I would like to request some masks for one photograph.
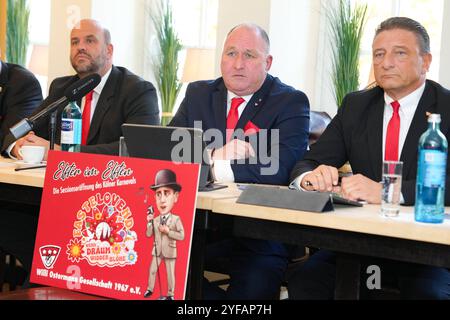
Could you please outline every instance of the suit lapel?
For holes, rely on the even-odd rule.
[[[417,152],[419,138],[428,128],[426,112],[435,113],[439,113],[436,109],[436,95],[429,83],[427,83],[425,90],[420,100],[410,127],[405,141],[400,160],[404,162],[403,172],[403,176],[407,178],[409,171],[417,165],[414,160],[410,161],[417,158]]]
[[[236,129],[244,129],[248,122],[251,121],[262,108],[262,107],[266,101],[268,93],[269,93],[273,83],[274,79],[272,76],[268,75],[261,89],[256,92],[248,103],[244,111],[239,119]]]
[[[381,181],[382,161],[382,148],[384,143],[383,141],[383,124],[384,108],[385,104],[383,92],[384,91],[380,90],[381,94],[377,94],[374,98],[375,100],[368,114],[368,148],[373,172],[375,177],[379,178]]]
[[[223,82],[219,82],[221,83],[217,86],[217,90],[213,93],[212,98],[212,106],[215,122],[215,128],[220,130],[224,139],[225,144],[226,132],[226,123],[227,113],[226,115],[227,107],[227,91]]]
[[[93,140],[97,134],[100,129],[101,125],[106,114],[113,104],[113,98],[116,90],[120,75],[120,71],[113,66],[111,73],[100,95],[99,99],[95,108],[95,111],[91,123],[88,136],[87,143],[90,144]]]

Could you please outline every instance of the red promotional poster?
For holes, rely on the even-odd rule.
[[[47,168],[34,255],[31,282],[56,287],[117,299],[184,300],[194,220],[199,170],[199,164],[178,164],[164,161],[62,152],[50,152]]]

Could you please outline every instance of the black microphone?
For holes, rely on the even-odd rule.
[[[64,96],[49,105],[35,115],[24,119],[11,128],[10,127],[10,131],[15,139],[19,139],[26,135],[28,132],[32,131],[36,123],[37,122],[55,110],[60,106],[80,99],[96,88],[99,83],[100,83],[101,79],[100,75],[96,74],[93,74],[79,80],[67,88],[64,92]]]

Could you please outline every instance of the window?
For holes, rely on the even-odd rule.
[[[184,49],[195,48],[216,48],[217,23],[218,17],[218,0],[171,0],[171,4],[173,13],[173,19],[178,36],[184,48]],[[187,55],[187,50],[181,50],[179,58],[179,63],[180,67],[179,74],[180,79],[185,78],[183,73]],[[186,84],[184,84],[178,96],[173,112],[175,113],[180,105],[185,94]]]
[[[29,3],[30,12],[29,25],[29,37],[28,60],[27,67],[33,72],[40,83],[44,97],[46,96],[48,79],[48,49],[50,34],[50,30],[51,0],[30,0]]]
[[[181,41],[185,47],[215,47],[216,43],[217,24],[218,0],[172,0],[173,15],[175,26]]]
[[[29,0],[30,15],[29,24],[29,34],[30,44],[36,43],[43,44],[48,44],[50,35],[50,25],[51,5],[50,0]]]

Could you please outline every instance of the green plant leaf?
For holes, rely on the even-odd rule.
[[[27,0],[8,0],[7,7],[7,33],[6,56],[8,62],[25,66],[26,62],[26,58],[29,41],[28,28],[30,13]]]
[[[179,53],[183,47],[179,39],[174,27],[171,7],[169,2],[162,0],[157,3],[157,9],[149,14],[157,36],[158,44],[158,51],[152,62],[154,72],[157,84],[160,94],[162,109],[162,113],[171,113],[173,109],[182,85],[178,78],[178,72],[179,68],[178,57]]]
[[[333,83],[335,100],[338,107],[340,107],[346,94],[357,91],[359,87],[359,55],[362,36],[367,17],[367,5],[356,4],[353,8],[350,0],[339,0],[337,8],[327,7],[327,16],[330,23],[329,25],[332,38],[331,46],[333,51],[332,68],[332,79]]]

